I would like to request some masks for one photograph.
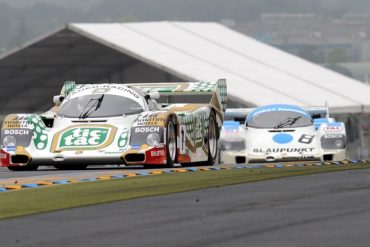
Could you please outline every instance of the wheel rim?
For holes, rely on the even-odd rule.
[[[168,148],[169,156],[172,160],[173,161],[175,160],[176,152],[176,138],[175,133],[174,126],[172,122],[171,121],[168,125]]]
[[[209,151],[211,155],[212,158],[216,157],[217,147],[216,129],[215,121],[214,118],[210,118],[209,127],[209,136],[208,134],[209,142]]]

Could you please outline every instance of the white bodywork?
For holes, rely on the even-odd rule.
[[[320,118],[320,121],[316,121],[311,125],[303,127],[292,128],[287,126],[282,128],[258,128],[246,126],[245,123],[241,124],[230,121],[225,122],[221,133],[220,142],[220,163],[230,164],[241,163],[285,162],[292,161],[337,161],[345,159],[345,127],[343,123],[337,122],[331,118]]]
[[[9,114],[4,120],[1,132],[0,166],[6,166],[12,170],[22,167],[34,169],[41,165],[68,166],[104,164],[149,165],[163,165],[172,166],[174,162],[183,163],[201,162],[214,163],[217,153],[217,132],[222,127],[223,115],[226,108],[226,81],[222,79],[216,82],[172,83],[116,84],[76,84],[72,82],[65,82],[60,95],[54,97],[55,107],[42,114]],[[167,103],[163,106],[155,100],[161,95]],[[197,103],[179,103],[174,100],[191,102],[196,97]]]

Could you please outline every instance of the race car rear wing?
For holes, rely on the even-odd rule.
[[[127,86],[140,89],[142,91],[146,94],[157,92],[160,94],[160,98],[156,101],[164,106],[167,105],[179,103],[190,104],[188,103],[206,104],[210,103],[216,107],[219,111],[225,112],[226,108],[227,100],[227,84],[225,79],[220,79],[215,82],[185,82],[151,83],[139,83],[127,84]]]
[[[256,109],[257,108],[230,108],[232,109],[227,109],[225,113],[225,121],[227,120],[241,122],[239,123],[244,123],[249,113]],[[312,119],[327,118],[329,118],[329,112],[328,107],[327,107],[326,107],[304,106],[306,107],[300,107],[302,108],[311,115]]]

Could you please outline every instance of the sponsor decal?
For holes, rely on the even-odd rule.
[[[324,139],[333,139],[344,138],[344,135],[342,134],[326,134],[325,136],[324,134]]]
[[[343,127],[341,126],[326,126],[328,127],[324,127],[324,131],[329,131],[327,132],[334,131],[342,131],[343,129]]]
[[[154,117],[143,117],[145,118],[141,118],[137,119],[134,123],[134,126],[145,126],[149,125],[156,126],[154,125],[164,126],[166,122],[166,118]]]
[[[69,147],[92,147],[97,146],[102,144],[107,140],[109,132],[109,128],[73,128],[66,131],[62,134],[60,139],[59,146],[60,148]]]
[[[279,144],[285,144],[289,143],[293,140],[293,136],[292,135],[283,133],[279,133],[279,134],[274,135],[272,139],[273,139],[273,141]]]
[[[140,150],[140,145],[136,144],[132,144],[134,145],[131,145],[131,149],[136,150]]]
[[[123,153],[125,151],[118,151],[114,152],[112,151],[106,151],[108,152],[104,152],[104,154],[111,155],[119,155]]]
[[[129,130],[130,132],[129,128],[124,128],[122,131],[122,132],[118,140],[118,147],[123,148],[127,146],[129,137]]]
[[[287,157],[282,157],[283,160],[293,160],[308,159],[313,159],[316,157],[312,156],[285,156]]]
[[[68,150],[84,149],[85,150],[93,150],[102,149],[110,145],[114,139],[115,133],[116,135],[117,128],[111,125],[106,124],[98,125],[93,125],[84,124],[80,125],[75,125],[60,131],[55,135],[52,143],[51,152],[61,151],[61,149]]]
[[[6,151],[15,151],[16,149],[16,147],[14,146],[7,146],[6,149]]]
[[[160,127],[156,126],[157,127],[136,127],[134,130],[135,133],[151,133],[156,132],[156,133],[160,131]]]
[[[157,150],[155,151],[151,151],[151,153],[150,153],[152,157],[162,156],[166,155],[165,154],[164,150]]]
[[[110,91],[108,90],[114,89],[128,93],[132,95],[139,100],[140,96],[136,91],[125,86],[108,84],[97,84],[95,85],[81,85],[81,87],[76,87],[76,89],[72,92],[70,93],[66,99],[67,101],[73,95],[78,93],[81,92],[93,89],[94,91],[92,92],[96,94],[98,92],[95,90],[99,90],[101,91],[106,90]]]
[[[16,115],[11,115],[14,117],[6,118],[3,123],[3,128],[27,128],[28,126],[28,121],[27,123],[28,118],[28,115],[24,114],[20,114]]]
[[[92,94],[104,94],[110,91],[110,88],[96,88],[98,89],[94,89],[92,92]]]
[[[31,132],[31,130],[27,129],[4,129],[3,132],[3,134],[8,135],[29,135]]]
[[[48,143],[48,131],[40,116],[36,115],[30,115],[28,119],[28,123],[31,128],[32,128],[33,132],[33,141],[36,148],[40,150],[45,149]]]
[[[314,148],[269,148],[265,149],[259,148],[254,148],[253,151],[253,153],[285,153],[303,153],[312,152],[316,149]]]
[[[250,120],[260,114],[268,112],[281,112],[279,111],[295,112],[301,114],[307,117],[311,117],[310,116],[307,112],[302,109],[298,107],[287,105],[269,105],[271,106],[266,106],[260,107],[253,111],[250,115],[250,118],[248,115],[248,119],[250,119]]]

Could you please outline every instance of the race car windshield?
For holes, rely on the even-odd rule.
[[[93,95],[86,95],[74,98],[63,103],[60,108],[58,115],[62,117],[73,118],[87,118],[110,117],[128,115],[136,114],[140,113],[144,111],[143,107],[137,102],[131,99],[122,96],[107,94],[95,94]]]
[[[308,116],[298,112],[290,111],[271,111],[258,114],[254,117],[245,123],[248,127],[259,128],[270,128],[274,129],[285,128],[291,128],[304,127],[312,125],[312,119]]]

